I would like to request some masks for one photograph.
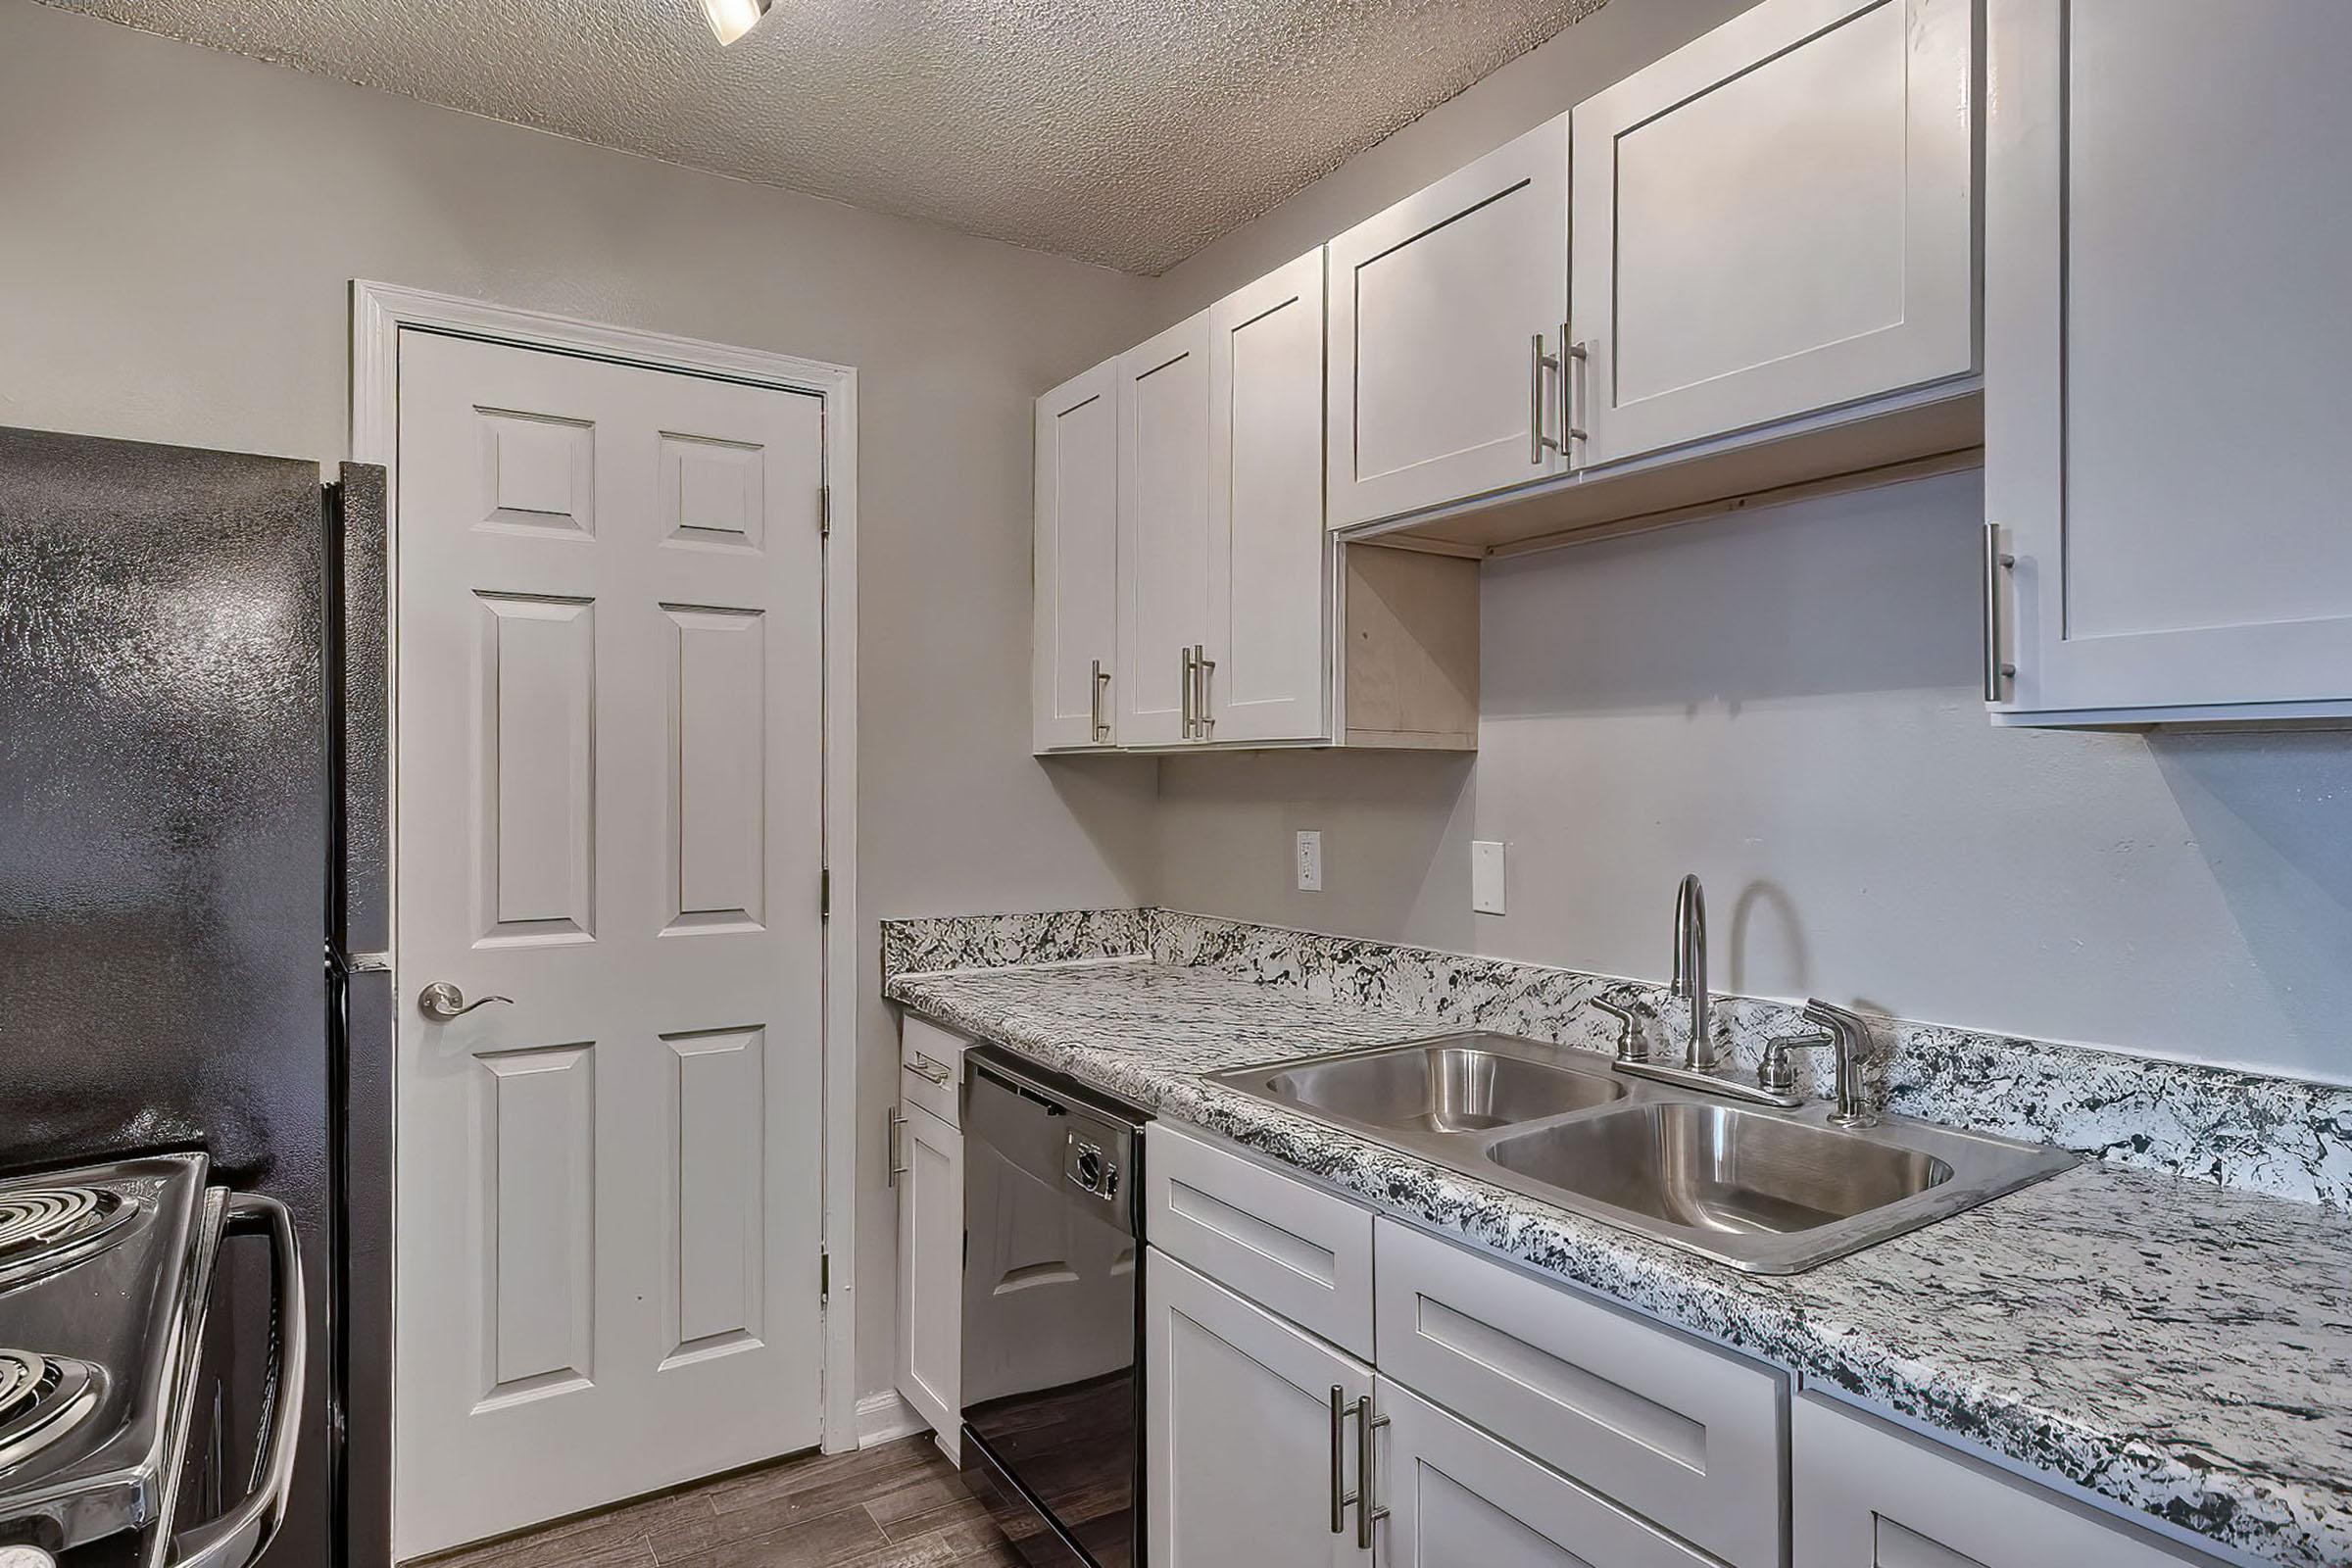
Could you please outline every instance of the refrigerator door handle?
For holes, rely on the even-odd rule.
[[[274,1391],[267,1452],[257,1469],[261,1483],[229,1513],[175,1534],[167,1560],[170,1568],[249,1568],[269,1545],[283,1521],[291,1489],[305,1407],[304,1387],[308,1351],[306,1307],[300,1247],[291,1211],[278,1200],[255,1193],[231,1196],[223,1219],[222,1234],[266,1229],[271,1240],[276,1324],[271,1381]]]

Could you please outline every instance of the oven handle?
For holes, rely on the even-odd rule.
[[[229,1199],[222,1225],[223,1234],[266,1230],[270,1237],[275,1289],[274,1394],[266,1459],[259,1468],[260,1484],[239,1505],[221,1517],[177,1533],[167,1560],[171,1568],[250,1568],[274,1537],[286,1513],[305,1407],[304,1385],[307,1362],[307,1322],[300,1247],[291,1211],[278,1200],[257,1194],[235,1194]]]

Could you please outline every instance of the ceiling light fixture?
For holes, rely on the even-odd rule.
[[[723,46],[732,44],[750,30],[769,10],[773,0],[701,0],[714,37]]]

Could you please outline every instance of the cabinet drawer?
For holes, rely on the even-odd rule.
[[[1782,1559],[1786,1380],[1781,1374],[1708,1348],[1390,1221],[1378,1221],[1378,1364],[1382,1371],[1584,1484],[1740,1568],[1774,1568]]]
[[[1270,1309],[1368,1360],[1373,1352],[1371,1213],[1297,1178],[1265,1168],[1162,1122],[1147,1130],[1145,1235],[1151,1244]]]
[[[1792,1519],[1794,1560],[1808,1568],[2206,1568],[2214,1559],[2167,1544],[2126,1523],[2102,1519],[2089,1507],[2003,1474],[1988,1465],[1898,1431],[1891,1426],[1808,1394],[1792,1401]]]
[[[903,1018],[901,1091],[902,1099],[932,1113],[952,1128],[960,1126],[960,1088],[962,1077],[962,1053],[971,1042],[909,1012]]]

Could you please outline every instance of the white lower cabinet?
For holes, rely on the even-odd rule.
[[[898,1391],[931,1426],[949,1459],[960,1463],[960,1344],[963,1245],[963,1134],[919,1104],[907,1101],[899,1106],[894,1123],[891,1177],[898,1190]]]
[[[1317,1564],[1362,1568],[1352,1508],[1340,1519],[1334,1498],[1356,1486],[1355,1424],[1374,1387],[1371,1369],[1152,1249],[1146,1262],[1147,1557],[1152,1568],[1308,1568]]]
[[[1710,1568],[1716,1560],[1383,1377],[1378,1378],[1374,1410],[1389,1423],[1381,1435],[1382,1461],[1376,1463],[1375,1504],[1385,1507],[1383,1568]]]
[[[1626,1312],[1384,1219],[1374,1226],[1377,1362],[1382,1372],[1478,1422],[1501,1438],[1739,1568],[1778,1568],[1783,1550],[1786,1377],[1771,1368],[1639,1320]],[[1685,1559],[1628,1556],[1627,1563]]]
[[[1153,1568],[2219,1568],[2216,1560],[2144,1526],[1790,1386],[1790,1375],[1385,1218],[1197,1134],[1156,1123],[1147,1135],[1146,1438],[1149,1547]],[[1337,1334],[1365,1348],[1360,1358],[1320,1336]],[[1216,1279],[1160,1250],[1173,1245]]]
[[[2213,1559],[2155,1541],[2132,1527],[2101,1519],[2089,1508],[1809,1394],[1792,1401],[1793,1561],[1805,1568],[2169,1568],[2207,1564]]]

